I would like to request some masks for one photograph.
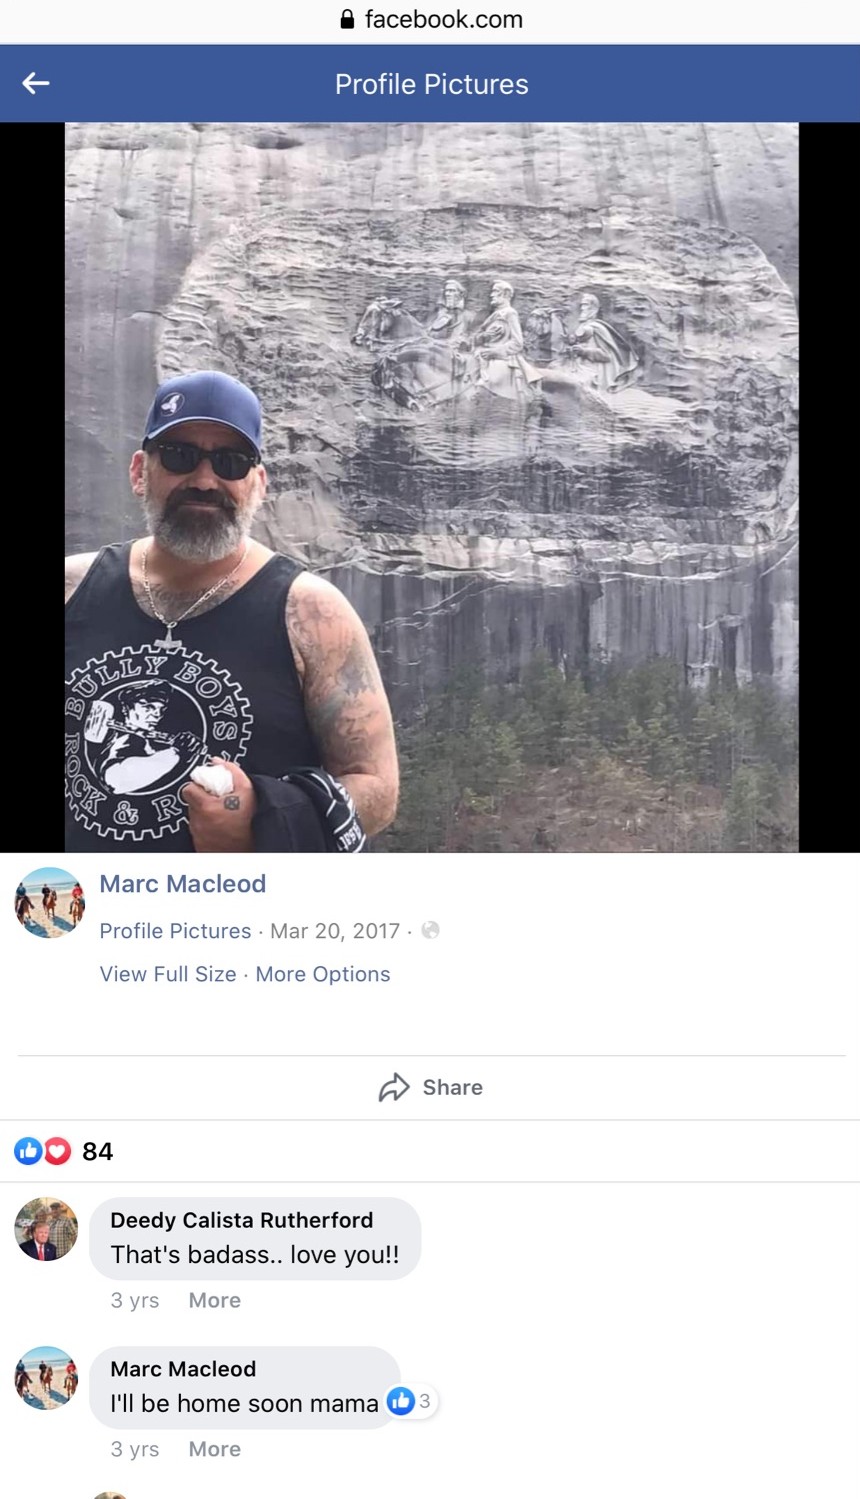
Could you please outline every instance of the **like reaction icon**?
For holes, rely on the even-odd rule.
[[[60,1137],[53,1137],[45,1142],[45,1159],[46,1163],[57,1166],[65,1164],[69,1159],[72,1153],[72,1148],[68,1141]]]
[[[389,1411],[392,1415],[401,1416],[408,1415],[413,1409],[415,1405],[415,1396],[411,1389],[404,1387],[395,1387],[387,1392],[386,1402]]]
[[[23,1137],[16,1142],[14,1149],[15,1158],[20,1164],[28,1166],[36,1164],[41,1160],[43,1153],[43,1148],[40,1142],[32,1137]]]

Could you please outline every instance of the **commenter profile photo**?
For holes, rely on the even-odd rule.
[[[49,866],[35,869],[20,880],[15,891],[14,904],[15,914],[19,924],[33,936],[50,939],[63,936],[74,930],[84,918],[86,903],[84,889],[77,877],[65,869]]]
[[[15,1389],[22,1402],[30,1408],[42,1411],[55,1410],[69,1403],[78,1389],[79,1375],[76,1363],[67,1353],[52,1345],[42,1345],[31,1349],[20,1358],[15,1369]]]
[[[115,1491],[105,1491],[95,1497],[98,1499],[125,1499],[125,1496],[122,1495]]]
[[[72,1209],[64,1202],[47,1197],[39,1197],[29,1201],[18,1212],[15,1222],[15,1237],[21,1251],[31,1259],[44,1262],[52,1262],[63,1258],[76,1244],[78,1236],[78,1221]]]

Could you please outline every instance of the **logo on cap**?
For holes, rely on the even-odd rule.
[[[172,416],[176,414],[185,403],[185,398],[183,394],[179,392],[175,392],[161,402],[161,410]]]

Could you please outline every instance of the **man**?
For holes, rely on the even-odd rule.
[[[577,325],[568,342],[569,353],[575,368],[579,366],[583,382],[601,393],[625,388],[639,363],[638,357],[620,333],[609,324],[598,318],[599,302],[596,296],[586,293],[581,298]]]
[[[490,294],[491,312],[474,334],[473,344],[479,359],[483,361],[495,358],[518,362],[524,346],[524,341],[519,317],[512,304],[514,294],[512,284],[500,279],[493,283]]]
[[[55,1261],[59,1256],[57,1248],[50,1242],[51,1226],[46,1220],[35,1223],[31,1231],[31,1237],[22,1242],[20,1247],[25,1254],[34,1259],[42,1261]]]
[[[391,714],[366,630],[345,597],[332,585],[250,537],[250,528],[266,493],[259,400],[249,388],[221,372],[199,372],[163,382],[147,415],[142,445],[130,462],[131,487],[141,501],[151,534],[142,539],[70,558],[67,568],[67,850],[100,849],[166,852],[357,851],[392,820],[396,808],[398,771]],[[219,765],[229,769],[233,790],[216,796],[192,779]]]
[[[539,379],[541,373],[525,359],[523,354],[524,340],[519,317],[512,304],[514,289],[508,281],[500,279],[493,283],[490,296],[492,310],[472,336],[471,343],[478,360],[478,384],[507,399],[529,399],[529,384]]]
[[[78,1228],[77,1223],[67,1206],[59,1202],[55,1202],[50,1205],[51,1214],[50,1225],[50,1234],[51,1242],[57,1252],[58,1257],[63,1257],[75,1245],[78,1234]]]
[[[25,925],[30,919],[30,913],[34,908],[33,903],[26,894],[16,899],[16,911],[18,918],[20,924]]]
[[[427,332],[435,339],[448,341],[465,338],[469,333],[475,321],[474,316],[465,311],[465,289],[457,279],[450,279],[444,283],[442,302],[427,327]]]

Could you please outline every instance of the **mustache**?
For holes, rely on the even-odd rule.
[[[216,489],[199,490],[185,487],[173,492],[166,503],[164,515],[170,515],[185,502],[199,501],[208,504],[215,504],[229,515],[235,514],[235,505],[231,498],[223,491]]]

